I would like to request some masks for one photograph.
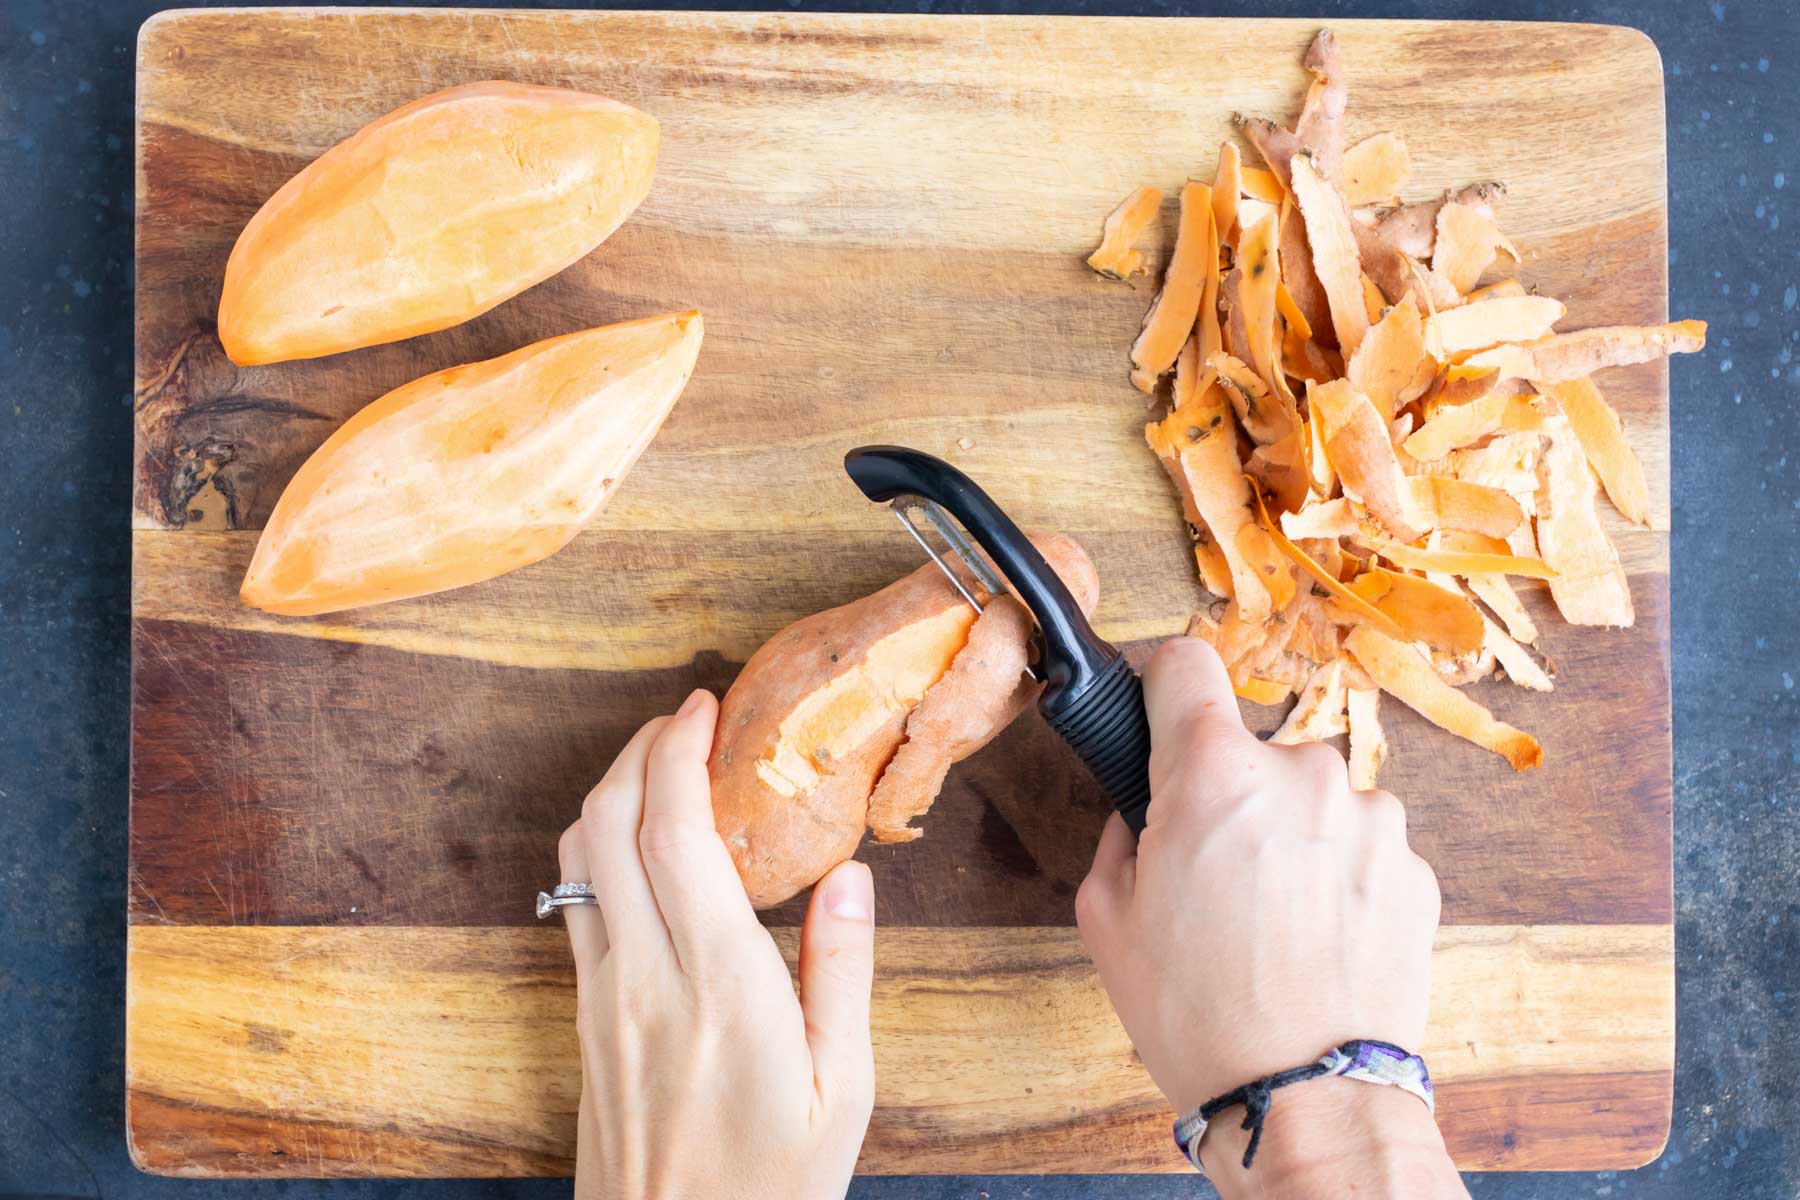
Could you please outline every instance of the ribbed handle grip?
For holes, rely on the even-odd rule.
[[[1105,673],[1071,702],[1043,713],[1051,727],[1066,740],[1096,777],[1135,836],[1143,831],[1150,795],[1148,768],[1151,746],[1150,732],[1140,679],[1122,657],[1114,660]]]

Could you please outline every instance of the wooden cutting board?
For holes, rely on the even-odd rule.
[[[128,1079],[131,1152],[146,1170],[191,1175],[455,1175],[568,1173],[579,1087],[563,932],[532,919],[533,893],[556,878],[555,838],[628,732],[697,685],[722,690],[761,640],[795,617],[860,595],[916,565],[914,548],[841,475],[840,455],[861,442],[907,442],[960,463],[1028,526],[1063,527],[1085,542],[1105,581],[1098,627],[1140,658],[1201,602],[1176,501],[1142,439],[1144,400],[1127,384],[1125,353],[1151,295],[1084,268],[1104,215],[1132,186],[1210,174],[1233,111],[1292,117],[1308,22],[289,10],[163,14],[140,36]],[[1546,742],[1545,768],[1525,776],[1388,703],[1395,753],[1383,781],[1408,801],[1413,839],[1444,884],[1429,1055],[1448,1142],[1464,1168],[1623,1168],[1652,1158],[1668,1130],[1673,1032],[1667,535],[1614,524],[1639,613],[1628,631],[1572,630],[1532,596],[1560,676],[1548,697],[1490,680],[1475,694]],[[877,1107],[859,1169],[869,1173],[1177,1171],[1165,1110],[1120,1031],[1072,928],[1072,900],[1106,807],[1068,752],[1029,718],[956,773],[913,846],[865,848],[878,888]],[[611,241],[565,273],[466,325],[428,337],[310,362],[237,369],[222,356],[213,325],[223,265],[238,230],[285,178],[364,122],[436,88],[491,77],[598,90],[656,114],[664,140],[652,196]],[[277,619],[239,606],[235,589],[269,509],[295,468],[349,413],[403,381],[564,331],[693,305],[706,313],[700,366],[672,418],[597,525],[548,562],[460,592],[317,619]],[[1569,302],[1571,326],[1665,318],[1665,186],[1661,64],[1651,43],[1628,29],[1560,25],[1342,23],[1352,138],[1395,128],[1413,148],[1413,194],[1499,177],[1526,281]],[[1667,530],[1667,374],[1654,364],[1603,379],[1653,480],[1659,530]],[[797,908],[768,918],[790,953]]]

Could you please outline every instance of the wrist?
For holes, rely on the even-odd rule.
[[[1467,1197],[1429,1109],[1416,1097],[1396,1088],[1336,1077],[1309,1081],[1275,1092],[1254,1165],[1246,1171],[1241,1162],[1250,1133],[1239,1128],[1243,1112],[1236,1108],[1220,1114],[1207,1129],[1201,1145],[1201,1159],[1224,1200],[1240,1196],[1297,1198],[1349,1196],[1414,1200]]]

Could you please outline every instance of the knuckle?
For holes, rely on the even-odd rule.
[[[606,822],[610,813],[616,811],[622,798],[618,785],[603,781],[592,789],[584,799],[582,807],[582,822],[591,822],[597,828]]]
[[[1415,853],[1409,851],[1410,856],[1421,893],[1428,898],[1434,907],[1441,905],[1441,886],[1437,874],[1428,861]]]
[[[640,852],[647,859],[671,861],[686,857],[691,853],[703,831],[690,823],[648,815],[640,826],[638,840]]]
[[[1289,748],[1290,760],[1298,765],[1305,785],[1311,794],[1320,799],[1335,799],[1348,794],[1348,776],[1346,763],[1341,754],[1330,744],[1323,742],[1308,742]]]
[[[1077,888],[1074,906],[1078,927],[1085,930],[1096,929],[1104,922],[1107,906],[1105,886],[1090,873]]]
[[[563,831],[558,840],[558,854],[559,864],[566,871],[570,864],[580,858],[585,857],[584,836],[582,824],[578,819]]]
[[[1381,829],[1392,832],[1404,840],[1407,826],[1407,807],[1392,793],[1385,790],[1376,790],[1366,794],[1370,814]]]
[[[685,763],[690,757],[685,740],[679,736],[679,730],[665,729],[658,737],[651,747],[647,756],[649,769],[653,772],[661,773]]]
[[[710,978],[705,984],[694,989],[693,1008],[695,1021],[701,1028],[715,1032],[722,1032],[733,1026],[739,1013],[738,998],[744,994],[740,988],[733,986],[727,974]]]

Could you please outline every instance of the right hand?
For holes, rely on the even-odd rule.
[[[1344,760],[1330,745],[1277,746],[1261,742],[1244,727],[1224,667],[1210,645],[1179,637],[1158,648],[1143,677],[1153,745],[1148,826],[1135,843],[1117,815],[1110,819],[1076,905],[1081,932],[1119,1015],[1153,1080],[1180,1114],[1259,1077],[1307,1063],[1349,1039],[1381,1039],[1417,1052],[1426,1024],[1430,954],[1441,901],[1433,870],[1407,846],[1404,806],[1388,792],[1351,792]],[[1463,1195],[1427,1107],[1400,1089],[1329,1077],[1276,1091],[1258,1158],[1248,1174],[1240,1167],[1242,1110],[1229,1110],[1208,1126],[1201,1156],[1222,1193],[1231,1196],[1253,1179],[1258,1193],[1287,1181],[1308,1196],[1300,1181],[1335,1170],[1341,1195],[1346,1161],[1378,1159],[1383,1147],[1403,1153],[1406,1195]]]

